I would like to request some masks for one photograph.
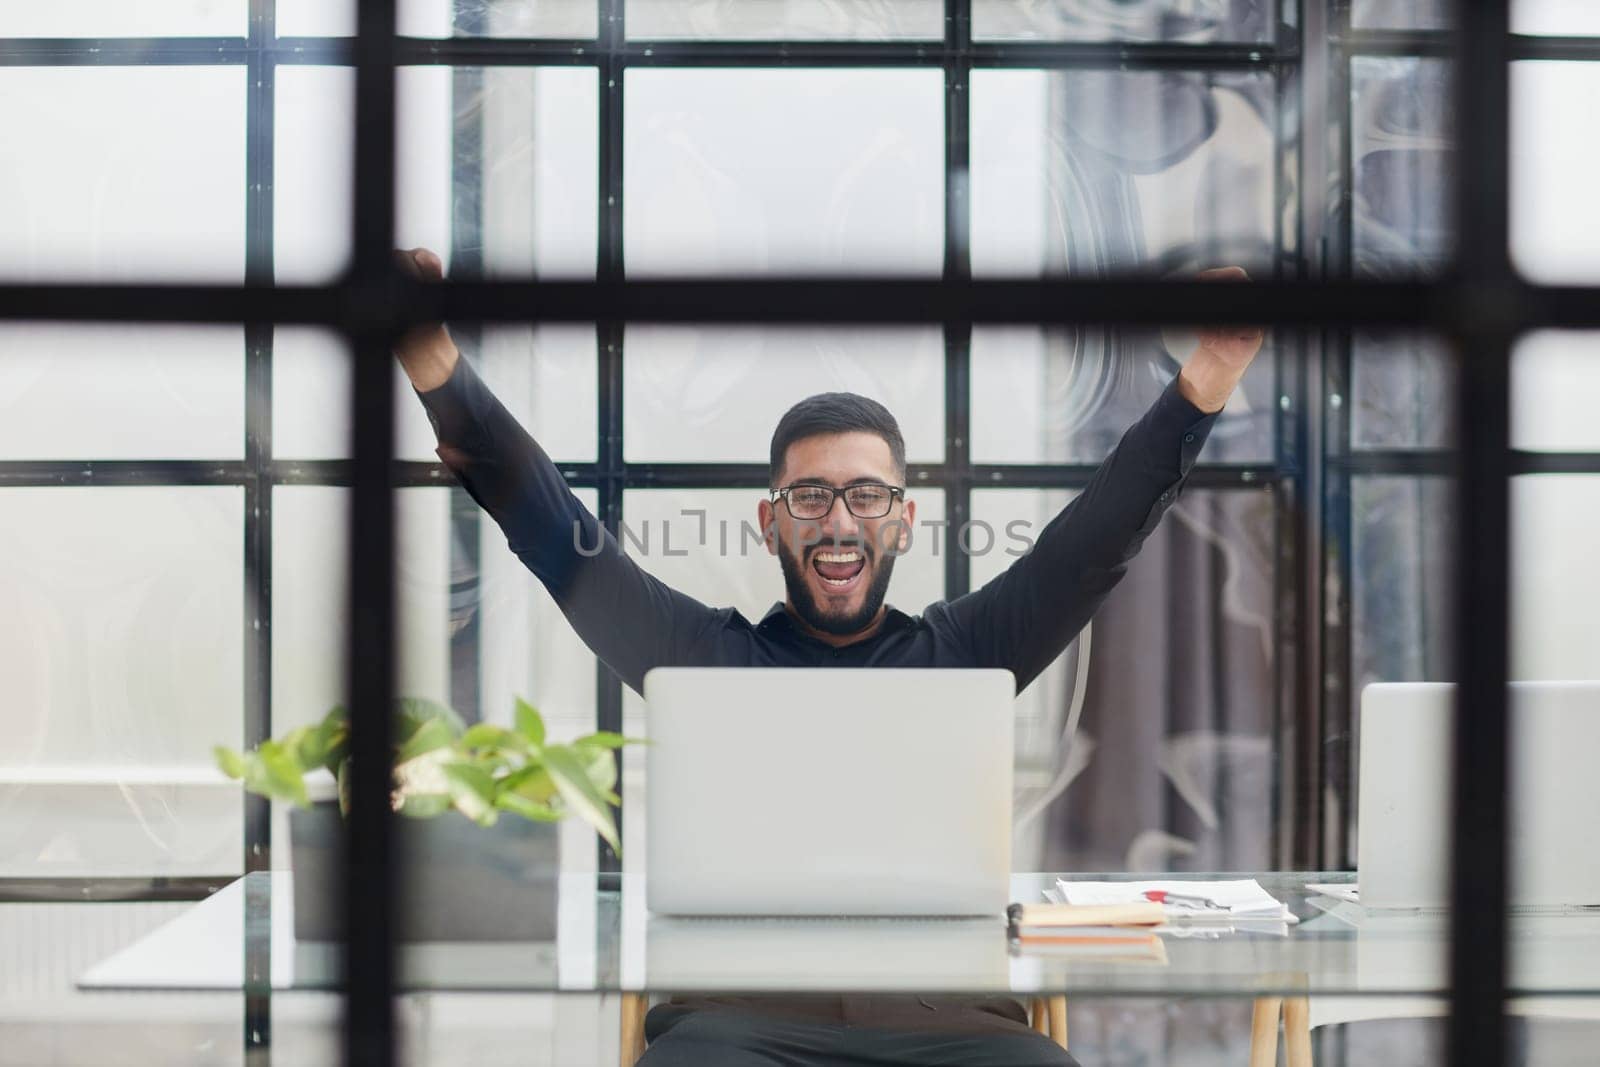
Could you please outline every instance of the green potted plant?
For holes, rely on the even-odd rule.
[[[612,732],[594,732],[565,744],[549,743],[539,711],[518,698],[512,726],[466,724],[452,708],[428,699],[397,700],[391,802],[401,821],[398,842],[405,876],[399,917],[401,941],[546,940],[554,938],[559,866],[558,821],[577,814],[619,852],[620,845],[610,805],[617,804],[615,750],[632,741]],[[349,720],[344,707],[335,707],[316,725],[299,727],[242,754],[219,746],[214,751],[219,768],[251,792],[296,805],[290,813],[290,853],[294,876],[295,937],[306,942],[340,939],[337,857],[342,837],[341,818],[349,809]],[[337,798],[313,803],[305,776],[324,771],[333,777]]]

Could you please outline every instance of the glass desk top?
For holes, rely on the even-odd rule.
[[[653,916],[645,908],[643,875],[622,875],[619,890],[601,890],[594,874],[562,875],[557,939],[553,942],[430,943],[401,946],[398,985],[403,992],[859,993],[863,992],[1191,996],[1252,996],[1270,993],[1439,997],[1447,993],[1448,923],[1443,912],[1374,911],[1307,891],[1307,883],[1352,883],[1351,873],[1292,872],[1217,877],[1254,877],[1301,920],[1298,924],[1248,923],[1165,932],[1160,959],[1116,959],[1011,949],[1002,919],[690,919]],[[338,989],[339,955],[332,945],[294,941],[290,873],[250,873],[80,976],[80,988],[268,991]],[[1509,992],[1515,996],[1594,996],[1600,993],[1600,909],[1571,909],[1511,915]],[[1012,898],[1037,902],[1055,874],[1013,874]],[[1083,874],[1066,877],[1101,880],[1151,876]]]

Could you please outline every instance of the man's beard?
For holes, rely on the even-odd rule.
[[[880,558],[876,552],[870,552],[864,542],[851,542],[874,567],[874,572],[859,609],[847,615],[827,614],[814,598],[805,573],[810,564],[802,562],[780,536],[778,554],[790,602],[799,618],[816,630],[838,636],[849,636],[862,630],[873,621],[883,603],[896,555],[891,551]],[[830,545],[817,545],[809,548],[810,553],[834,547]]]

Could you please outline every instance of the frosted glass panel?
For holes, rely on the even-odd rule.
[[[772,434],[785,411],[805,397],[827,391],[850,391],[881,401],[897,417],[911,462],[937,462],[943,456],[944,364],[942,334],[936,329],[717,329],[693,327],[629,327],[626,337],[624,420],[627,459],[659,462],[768,461]]]
[[[0,280],[158,282],[195,281],[239,283],[243,281],[245,202],[245,71],[243,67],[75,67],[13,67],[0,69],[0,100],[27,101],[27,106],[0,107]]]
[[[274,248],[275,276],[280,283],[314,283],[330,281],[344,269],[350,257],[354,112],[354,72],[346,68],[286,65],[277,68],[275,90],[274,191]]]
[[[544,327],[496,327],[481,331],[458,328],[452,336],[508,410],[559,460],[593,461],[596,444],[596,380],[595,335],[592,327],[552,326]],[[346,346],[336,335],[309,328],[285,327],[277,330],[274,357],[274,456],[283,459],[338,459],[350,456],[350,396],[351,368]],[[397,456],[406,460],[436,461],[437,439],[419,399],[396,363],[393,378],[397,426]]]
[[[1357,57],[1351,61],[1352,241],[1353,270],[1357,276],[1378,278],[1434,273],[1441,269],[1452,248],[1452,109],[1447,63],[1440,59]]]
[[[1131,425],[1152,405],[1194,351],[1197,337],[1188,331],[1123,328],[1042,329],[1023,327],[978,327],[972,335],[971,408],[972,457],[979,463],[1091,463],[1103,460]],[[1268,333],[1266,344],[1216,422],[1199,457],[1203,462],[1260,462],[1272,459],[1275,419],[1274,365],[1281,339],[1279,331]]]
[[[1017,754],[1013,837],[1014,869],[1250,870],[1270,865],[1272,785],[1278,760],[1271,737],[1274,675],[1274,525],[1277,507],[1271,492],[1201,490],[1187,487],[1077,640],[1017,700]],[[974,588],[1012,563],[1013,533],[1033,539],[1073,495],[1059,490],[974,490],[972,516],[994,528],[996,550],[971,558]]]
[[[1600,202],[1594,197],[1592,176],[1600,169],[1600,148],[1592,137],[1577,133],[1590,125],[1594,100],[1600,95],[1600,64],[1581,62],[1520,62],[1512,66],[1511,251],[1520,272],[1540,282],[1584,284],[1600,283],[1600,255],[1592,236],[1600,227]]]
[[[1596,422],[1594,404],[1600,393],[1600,333],[1544,331],[1528,335],[1515,349],[1512,367],[1512,446],[1521,449],[1564,451],[1600,451],[1600,423]]]
[[[412,67],[397,72],[397,245],[432,247],[450,267],[454,182],[482,181],[481,251],[487,275],[592,277],[595,266],[597,221],[597,74],[593,69]],[[350,255],[354,72],[346,68],[287,66],[279,68],[277,88],[276,261],[279,281],[325,282],[345,268]],[[457,124],[481,123],[481,149],[453,159],[453,137]]]
[[[398,34],[405,36],[443,38],[452,36],[593,37],[596,32],[596,0],[398,0],[396,8]],[[277,29],[279,36],[353,36],[356,26],[356,0],[277,0]]]
[[[1351,341],[1351,382],[1340,402],[1349,404],[1351,444],[1356,448],[1447,448],[1455,441],[1457,417],[1455,364],[1448,344],[1434,336],[1357,329]]]
[[[0,6],[0,37],[244,36],[247,31],[247,0],[139,0],[138,4],[123,0],[74,0],[52,3],[27,3],[16,0]]]
[[[275,187],[276,278],[281,282],[320,283],[330,281],[345,269],[351,255],[354,123],[354,72],[347,68],[287,66],[279,69]],[[402,68],[397,71],[396,245],[403,248],[421,246],[435,249],[449,264],[451,175],[450,167],[451,99],[449,68]]]
[[[1600,528],[1600,475],[1536,475],[1512,479],[1512,678],[1545,680],[1600,679],[1600,627],[1595,624],[1595,604],[1600,601],[1600,566],[1594,550],[1594,531]]]
[[[625,26],[631,39],[838,40],[942,39],[943,35],[944,0],[743,0],[732,4],[717,0],[627,0]]]
[[[979,70],[973,73],[971,107],[971,256],[974,275],[1129,274],[1180,275],[1232,263],[1269,278],[1274,260],[1274,118],[1277,108],[1273,79],[1252,73]],[[1285,211],[1285,232],[1293,232],[1293,214]]]
[[[1512,0],[1512,32],[1528,34],[1580,36],[1600,34],[1600,7],[1591,0]]]
[[[867,273],[938,274],[943,261],[943,86],[939,71],[821,70],[694,70],[632,69],[627,72],[624,162],[626,259],[629,275],[700,274]]]
[[[1145,0],[1138,2],[1061,2],[1057,0],[972,0],[973,33],[976,40],[1001,40],[1092,41],[1111,40],[1198,43],[1221,41],[1264,41],[1272,38],[1275,17],[1274,4],[1266,0]]]
[[[0,326],[0,459],[238,459],[243,454],[244,367],[242,330],[238,327],[87,325],[19,323]]]
[[[1387,476],[1351,478],[1351,656],[1350,692],[1352,700],[1371,682],[1453,681],[1457,495],[1453,481],[1445,478]]]
[[[1353,0],[1350,16],[1352,26],[1359,29],[1444,29],[1450,25],[1449,0]]]
[[[273,497],[273,733],[320,719],[334,705],[343,701],[344,653],[348,616],[346,608],[349,489],[317,486],[277,486]],[[400,489],[396,494],[398,540],[396,584],[400,638],[397,685],[399,694],[447,700],[449,595],[448,489]]]
[[[234,488],[44,488],[0,489],[0,583],[7,608],[0,612],[0,673],[6,692],[0,715],[7,741],[0,751],[0,867],[6,875],[55,876],[209,873],[239,869],[237,788],[228,788],[212,764],[212,745],[238,745],[242,728],[244,624],[242,489]]]
[[[484,272],[490,277],[521,276],[592,278],[596,269],[598,221],[598,71],[588,68],[490,68],[458,72],[477,79],[480,87],[464,98],[458,93],[454,113],[459,124],[465,115],[482,115],[482,151],[476,160],[464,154],[456,165],[469,173],[475,166],[482,180]]]

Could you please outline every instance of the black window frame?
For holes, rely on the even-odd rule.
[[[386,761],[393,660],[393,487],[451,484],[439,464],[393,462],[390,342],[406,324],[440,318],[474,323],[560,321],[595,324],[598,346],[596,462],[561,465],[573,484],[597,489],[600,519],[615,531],[626,487],[764,487],[759,465],[625,463],[622,442],[623,322],[936,323],[945,330],[945,457],[912,471],[911,482],[944,488],[950,520],[966,518],[973,486],[1073,488],[1093,468],[1073,465],[974,465],[970,453],[971,328],[978,323],[1142,325],[1250,320],[1297,328],[1296,360],[1279,359],[1277,394],[1284,409],[1272,464],[1202,466],[1192,484],[1253,490],[1270,483],[1278,495],[1277,632],[1280,866],[1307,867],[1350,858],[1338,836],[1323,833],[1322,787],[1349,773],[1319,752],[1319,741],[1350,718],[1348,694],[1330,694],[1326,680],[1348,665],[1347,604],[1322,604],[1324,579],[1337,574],[1349,590],[1348,478],[1359,473],[1434,473],[1459,477],[1458,616],[1457,656],[1462,728],[1456,740],[1451,1063],[1498,1063],[1505,1036],[1505,779],[1509,477],[1522,472],[1600,472],[1595,454],[1512,452],[1507,411],[1511,344],[1530,329],[1600,327],[1600,288],[1530,285],[1514,272],[1507,249],[1508,63],[1514,59],[1600,59],[1600,39],[1511,37],[1506,0],[1457,0],[1455,31],[1351,31],[1346,1],[1293,0],[1270,44],[974,43],[970,0],[946,0],[942,42],[652,42],[626,39],[623,0],[598,0],[599,34],[595,41],[396,38],[392,3],[361,0],[355,39],[277,38],[273,0],[250,0],[246,38],[0,39],[0,65],[241,64],[247,72],[246,257],[244,286],[0,285],[0,320],[243,323],[246,347],[245,458],[227,462],[0,462],[0,485],[242,485],[245,495],[245,743],[270,736],[271,501],[275,485],[351,486],[351,597],[368,610],[352,613],[350,682],[357,754],[372,768]],[[1456,68],[1457,153],[1482,165],[1457,168],[1454,263],[1438,277],[1371,283],[1351,281],[1312,252],[1338,242],[1301,204],[1295,257],[1270,278],[1222,292],[1193,283],[1140,280],[972,280],[961,175],[969,162],[966,93],[973,68],[1264,69],[1277,76],[1280,101],[1306,64],[1327,63],[1330,117],[1342,118],[1348,164],[1350,61],[1361,55],[1449,55]],[[622,255],[623,73],[636,66],[919,66],[943,69],[946,93],[944,270],[941,279],[626,280]],[[481,282],[469,255],[452,282],[419,289],[392,274],[394,67],[417,64],[596,67],[600,81],[598,274],[593,282]],[[356,209],[352,268],[326,287],[272,285],[272,134],[276,66],[295,63],[354,65],[357,74]],[[1429,332],[1453,341],[1459,360],[1461,425],[1474,427],[1454,450],[1422,454],[1349,450],[1348,415],[1329,415],[1349,383],[1349,325]],[[392,903],[383,891],[393,867],[382,776],[357,774],[347,885],[350,947],[364,962],[350,977],[345,1054],[352,1063],[392,1063]],[[356,353],[351,460],[287,464],[271,458],[272,331],[277,323],[318,324],[342,332]],[[246,798],[245,870],[267,869],[271,844],[266,801]],[[452,698],[474,703],[475,634],[452,646]],[[598,666],[596,726],[621,728],[621,682]],[[253,995],[246,1002],[246,1048],[265,1047],[270,1035],[267,998]],[[945,593],[963,593],[971,581],[965,556],[946,555]],[[147,886],[144,899],[206,891],[214,878]],[[1308,18],[1327,33],[1328,54],[1310,57],[1301,49]],[[477,529],[475,510],[453,510],[459,533]],[[617,870],[616,857],[601,845],[601,884]],[[1301,189],[1317,149],[1299,144]],[[457,129],[457,159],[470,156],[471,127]],[[482,222],[458,205],[458,233]]]

